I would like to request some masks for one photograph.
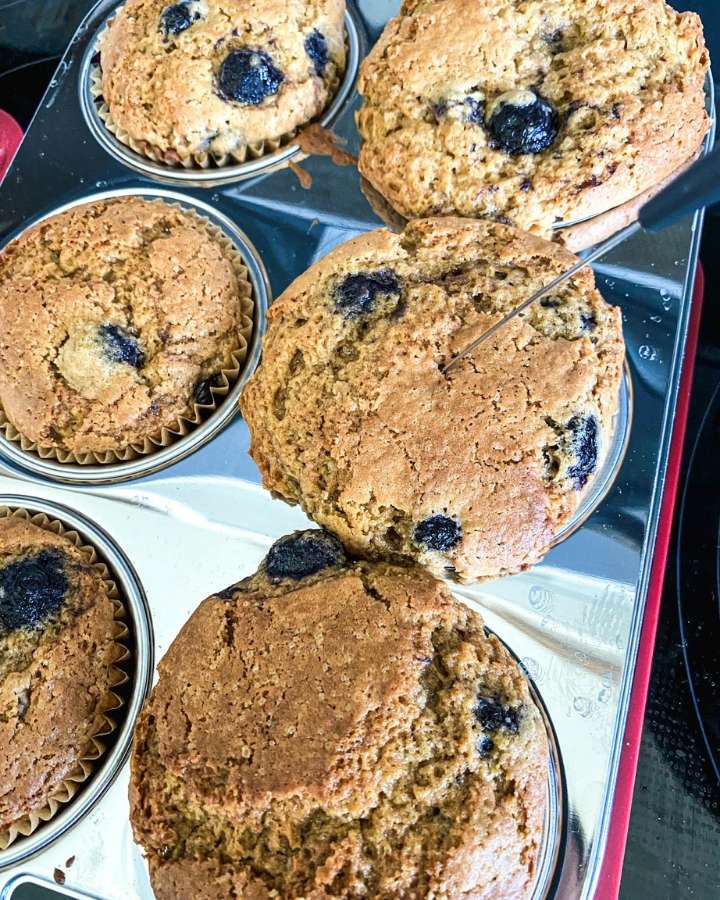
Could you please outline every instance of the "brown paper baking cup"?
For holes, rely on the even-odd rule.
[[[122,699],[115,690],[128,682],[129,677],[125,669],[130,658],[130,651],[128,647],[129,630],[125,622],[126,610],[115,582],[111,577],[108,567],[100,561],[96,550],[92,545],[84,544],[77,531],[68,529],[61,521],[50,517],[43,512],[33,513],[22,507],[0,506],[0,518],[14,517],[22,519],[54,534],[62,536],[68,540],[80,551],[88,565],[101,576],[114,609],[114,638],[116,646],[116,654],[110,673],[111,690],[102,698],[98,707],[98,724],[76,765],[49,798],[44,806],[30,813],[0,832],[0,850],[4,850],[20,837],[28,837],[41,825],[47,822],[66,804],[73,798],[83,783],[89,778],[106,749],[106,740],[117,728],[116,716],[124,704]]]
[[[221,155],[208,152],[194,153],[177,149],[164,150],[146,141],[138,140],[131,136],[115,122],[108,105],[103,96],[101,65],[91,61],[89,72],[89,90],[98,116],[107,130],[121,143],[153,162],[176,169],[203,170],[238,165],[268,156],[291,144],[298,133],[298,128],[292,130],[275,139],[267,139],[261,142],[243,145],[232,151]],[[329,86],[327,101],[314,120],[321,116],[333,102],[345,74],[345,70],[337,74]],[[98,36],[94,49],[97,54],[101,51],[100,43],[107,24]],[[294,157],[295,162],[304,158],[305,154],[300,154]],[[346,62],[348,57],[347,36],[346,37]]]
[[[216,377],[217,384],[209,386],[213,402],[206,405],[192,401],[173,426],[164,428],[147,436],[142,442],[133,444],[121,450],[91,451],[76,453],[38,444],[19,432],[5,414],[4,409],[0,405],[0,429],[7,439],[20,445],[23,451],[37,455],[42,459],[56,460],[61,463],[80,465],[107,465],[130,461],[167,447],[190,432],[209,418],[239,378],[246,359],[254,324],[254,313],[255,307],[252,284],[242,255],[222,229],[197,212],[174,202],[160,199],[146,202],[163,203],[178,208],[186,215],[192,216],[201,221],[213,240],[219,243],[231,260],[237,277],[241,307],[241,327],[238,333],[238,347],[231,352]]]

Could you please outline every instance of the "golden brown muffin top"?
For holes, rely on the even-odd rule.
[[[114,123],[136,141],[144,142],[171,160],[205,152],[221,156],[247,146],[278,139],[311,120],[323,110],[345,66],[344,0],[190,0],[174,4],[161,0],[127,0],[101,39],[102,92]]]
[[[85,205],[47,219],[14,241],[0,256],[0,403],[12,425],[25,437],[42,446],[77,453],[123,449],[176,424],[179,417],[191,411],[197,389],[232,364],[231,352],[241,346],[240,332],[246,327],[249,288],[235,252],[202,218],[163,201],[148,201],[131,197]]]
[[[360,171],[403,216],[454,215],[512,220],[516,225],[549,237],[553,223],[595,215],[626,201],[663,179],[696,153],[709,124],[705,109],[704,83],[709,63],[700,20],[694,13],[678,14],[662,0],[420,0],[404,3],[400,16],[391,20],[362,67],[359,88],[365,99],[357,120],[364,143],[360,156]]]
[[[604,303],[589,268],[499,332],[445,376],[441,367],[507,311],[576,261],[565,249],[501,224],[448,218],[415,221],[400,235],[379,229],[339,246],[295,281],[271,307],[261,363],[245,390],[240,404],[252,435],[251,450],[266,487],[302,508],[360,555],[417,560],[435,572],[472,580],[515,572],[538,561],[574,511],[606,451],[617,406],[623,356],[620,311]]]
[[[485,632],[481,618],[453,599],[445,586],[421,569],[348,561],[336,540],[321,531],[305,531],[281,539],[271,549],[258,574],[203,601],[159,664],[159,679],[136,733],[131,796],[133,828],[148,855],[154,891],[158,899],[220,896],[267,897],[527,896],[535,870],[545,802],[547,747],[544,728],[521,671],[498,640]]]

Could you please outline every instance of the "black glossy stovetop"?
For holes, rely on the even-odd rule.
[[[720,313],[716,297],[720,290],[720,210],[708,212],[701,255],[706,276],[706,291],[682,476],[683,485],[692,469],[685,505],[678,503],[667,573],[620,894],[621,900],[720,900],[720,748],[720,625],[718,551],[720,512],[720,436]],[[0,0],[0,73],[16,70],[0,79],[0,105],[26,125],[54,69],[54,58],[59,55],[92,0]],[[720,77],[720,0],[673,0],[676,8],[697,10],[703,17],[708,42]],[[707,727],[710,749],[698,723],[694,698],[699,702]],[[691,690],[684,658],[684,637],[693,681]],[[707,429],[697,441],[704,421]]]

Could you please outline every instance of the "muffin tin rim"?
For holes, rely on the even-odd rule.
[[[23,474],[62,484],[89,485],[120,483],[151,475],[180,461],[199,449],[214,437],[239,414],[238,401],[243,388],[259,362],[268,308],[272,300],[271,286],[262,258],[247,234],[229,217],[208,203],[181,192],[153,186],[138,186],[110,189],[81,196],[53,208],[26,222],[0,246],[0,252],[30,229],[44,221],[76,207],[124,197],[131,197],[175,203],[195,211],[221,229],[238,251],[247,269],[253,292],[253,328],[245,359],[239,377],[222,401],[206,420],[166,446],[132,460],[102,465],[83,465],[42,458],[33,452],[26,450],[0,432],[0,458],[23,470]]]
[[[97,41],[111,14],[126,1],[121,0],[113,4],[87,44],[79,67],[78,88],[79,102],[83,117],[90,132],[101,147],[125,168],[162,183],[176,186],[212,188],[264,175],[303,159],[301,148],[294,140],[275,151],[241,163],[206,169],[175,167],[158,163],[136,152],[116,138],[103,123],[97,111],[90,89],[91,61],[96,52]],[[330,128],[347,107],[354,93],[361,59],[364,53],[366,43],[363,36],[363,27],[352,4],[347,3],[344,15],[344,26],[347,43],[347,57],[345,69],[336,92],[326,109],[314,121],[324,128]],[[106,0],[100,0],[89,12],[90,17],[99,10]]]
[[[23,508],[32,513],[44,513],[77,531],[85,542],[99,551],[100,560],[106,563],[118,587],[132,626],[131,642],[133,669],[130,679],[131,687],[127,703],[123,707],[115,738],[111,747],[102,757],[80,792],[49,820],[26,837],[20,837],[5,850],[0,851],[0,871],[25,862],[46,849],[56,840],[65,834],[93,809],[113,783],[128,759],[136,720],[151,687],[155,655],[152,616],[143,585],[132,563],[115,539],[98,524],[85,515],[61,503],[29,495],[1,493],[0,504],[13,508]]]

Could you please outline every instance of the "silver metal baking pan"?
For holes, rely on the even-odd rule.
[[[600,502],[584,524],[575,523],[543,561],[530,572],[473,587],[454,588],[461,599],[480,610],[489,625],[523,662],[546,710],[555,753],[548,782],[552,803],[536,897],[587,898],[594,894],[605,844],[647,589],[688,324],[702,218],[698,215],[658,237],[638,236],[597,267],[599,287],[609,301],[622,306],[631,377],[625,379],[627,428],[621,420],[608,458],[611,476],[596,479]],[[257,470],[248,454],[248,432],[237,414],[162,469],[111,483],[59,483],[56,473],[35,471],[0,444],[0,494],[22,494],[25,503],[59,503],[105,531],[131,562],[148,599],[155,659],[162,655],[186,618],[203,598],[252,571],[273,539],[308,523],[303,513],[274,499],[260,487]],[[42,214],[98,192],[122,190],[149,192],[155,185],[100,145],[82,112],[83,59],[114,3],[103,0],[79,27],[0,191],[0,242],[5,242]],[[187,202],[204,203],[236,225],[266,267],[271,297],[335,245],[380,224],[360,191],[357,170],[337,167],[324,157],[302,163],[314,180],[309,191],[301,188],[294,172],[286,169],[212,188],[174,183]],[[127,816],[128,765],[123,765],[79,819],[46,847],[21,861],[0,854],[0,899],[8,900],[28,878],[52,886],[54,868],[64,870],[66,896],[148,900],[152,897],[141,852],[133,843]],[[355,6],[359,48],[372,45],[386,19],[397,12],[399,1],[361,0]],[[333,129],[354,152],[359,144],[353,118],[359,99],[352,91],[338,109]]]

